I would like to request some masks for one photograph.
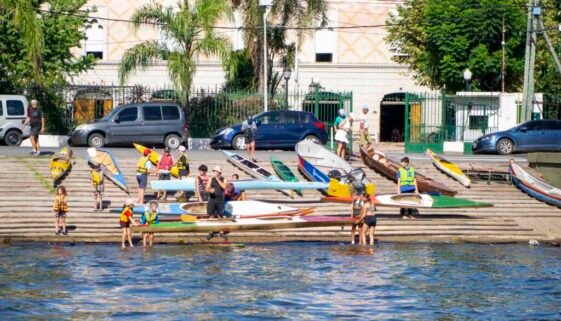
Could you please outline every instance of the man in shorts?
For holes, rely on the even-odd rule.
[[[369,149],[372,142],[371,136],[369,134],[369,124],[367,115],[369,110],[368,106],[364,105],[362,108],[362,112],[359,117],[359,126],[360,142],[360,146],[362,147],[366,147],[366,149]]]
[[[255,136],[257,128],[256,124],[252,116],[250,115],[247,120],[242,123],[242,128],[241,128],[244,133],[245,140],[248,160],[249,159],[257,163],[255,156]]]
[[[35,156],[40,155],[39,134],[44,132],[45,124],[45,120],[43,112],[37,105],[37,100],[33,99],[28,109],[27,113],[27,117],[22,126],[22,131],[28,123],[31,128],[30,133],[30,137],[32,148],[31,155]]]

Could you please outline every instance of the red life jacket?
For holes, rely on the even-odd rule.
[[[167,156],[164,154],[163,156],[162,154],[159,164],[158,169],[162,169],[167,170],[171,169],[171,168],[173,164],[173,159],[171,155]]]

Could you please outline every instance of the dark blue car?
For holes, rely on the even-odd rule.
[[[297,143],[305,139],[312,140],[317,143],[326,145],[328,138],[325,124],[317,119],[312,113],[297,111],[270,111],[258,114],[254,116],[257,126],[256,137],[256,148],[261,149],[293,149]],[[215,149],[224,149],[228,148],[239,149],[245,149],[245,141],[243,133],[241,130],[241,123],[233,126],[222,128],[216,131],[211,138],[211,147]]]
[[[510,154],[514,152],[558,151],[561,151],[561,120],[533,120],[521,124],[508,130],[494,133],[483,136],[473,142],[472,149],[474,153],[496,152],[500,154]]]

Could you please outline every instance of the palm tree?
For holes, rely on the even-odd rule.
[[[325,26],[327,23],[327,13],[328,9],[327,0],[275,0],[272,7],[268,20],[269,24],[280,26],[283,35],[279,35],[277,30],[272,26],[268,30],[267,40],[272,45],[268,52],[268,65],[272,67],[273,63],[272,54],[275,53],[281,56],[284,64],[291,65],[293,59],[288,58],[293,54],[294,46],[289,44],[279,45],[279,39],[284,43],[287,30],[282,27],[286,26],[304,28],[317,27],[317,25]],[[263,25],[263,9],[259,7],[259,0],[231,0],[233,7],[241,12],[243,23],[245,28],[244,35],[245,44],[249,51],[250,58],[252,62],[256,79],[255,83],[260,84],[259,88],[263,88],[262,77],[263,67],[263,29],[254,27]],[[302,40],[304,33],[301,29],[297,31],[298,40]],[[271,82],[267,85],[271,89]]]
[[[133,26],[136,30],[143,24],[157,25],[166,39],[174,45],[168,45],[161,41],[152,40],[142,42],[127,50],[124,54],[119,65],[119,78],[121,83],[125,82],[132,71],[139,69],[144,69],[154,64],[158,60],[167,61],[168,72],[176,90],[181,93],[180,97],[181,103],[186,103],[196,69],[196,59],[200,56],[219,56],[223,61],[229,51],[230,45],[228,40],[215,32],[214,27],[218,23],[232,20],[233,15],[231,7],[227,0],[179,0],[177,11],[170,7],[165,8],[160,4],[154,2],[146,5],[135,11],[131,19]]]

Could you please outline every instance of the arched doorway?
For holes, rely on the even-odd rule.
[[[406,93],[402,92],[398,93],[394,93],[386,94],[383,98],[380,105],[380,142],[404,142],[405,116],[405,101]]]

